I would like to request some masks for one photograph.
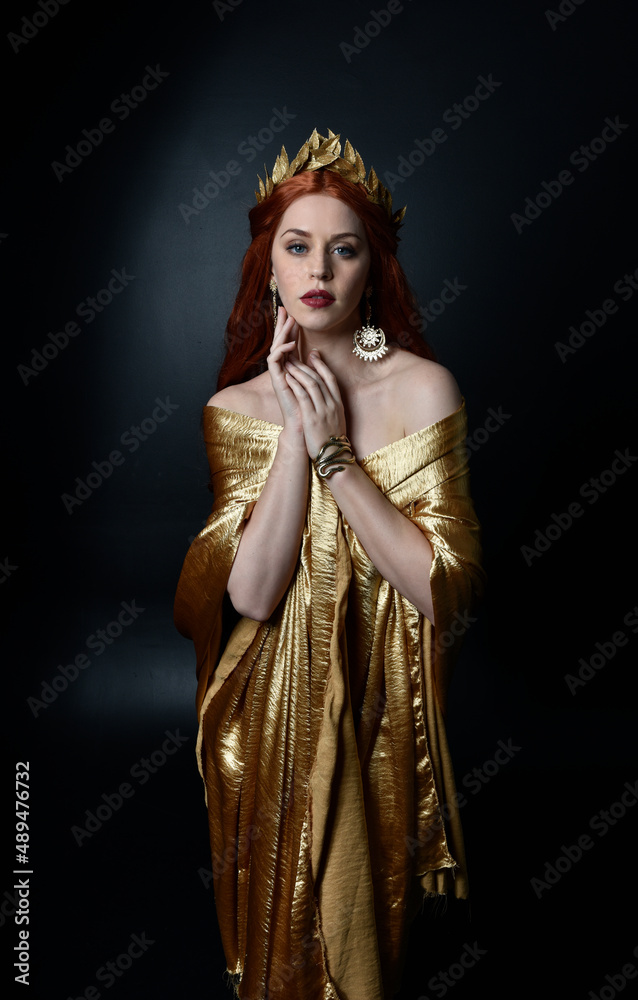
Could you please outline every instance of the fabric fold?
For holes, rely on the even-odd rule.
[[[278,996],[290,1000],[385,1000],[398,986],[408,923],[424,893],[451,891],[459,897],[467,894],[463,839],[455,803],[454,775],[445,736],[444,714],[447,686],[466,620],[483,585],[478,527],[471,500],[464,442],[467,428],[464,401],[455,413],[362,459],[359,464],[393,504],[420,527],[432,545],[433,626],[378,574],[351,529],[344,521],[328,487],[311,467],[311,486],[298,566],[285,598],[267,623],[240,618],[227,641],[226,585],[245,522],[261,492],[276,452],[280,426],[215,407],[204,408],[204,431],[214,495],[212,514],[187,553],[176,595],[174,620],[182,633],[193,639],[197,656],[198,758],[206,788],[217,912],[228,968],[240,1000]]]

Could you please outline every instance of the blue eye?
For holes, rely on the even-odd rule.
[[[306,250],[306,247],[302,244],[296,243],[288,246],[286,249],[295,255],[301,255],[296,251],[300,251],[302,252]]]
[[[355,251],[352,247],[345,245],[341,245],[333,248],[337,255],[346,257],[350,257],[355,255]]]

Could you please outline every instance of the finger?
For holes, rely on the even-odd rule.
[[[293,351],[296,347],[296,339],[294,335],[294,330],[296,323],[292,317],[288,317],[283,323],[278,323],[271,346],[269,354],[269,360],[273,359],[278,360],[282,350],[289,352]],[[281,312],[284,307],[280,307]]]
[[[323,406],[323,399],[318,392],[318,388],[315,383],[314,396],[311,387],[304,385],[289,368],[286,363],[284,374],[287,384],[293,391],[304,412],[308,416],[317,415],[317,406]]]
[[[284,307],[279,307],[277,321],[270,350],[272,351],[280,347],[285,343],[293,343],[296,347],[296,342],[298,335],[296,322],[294,317],[287,315]]]
[[[318,374],[313,372],[304,365],[299,362],[291,361],[286,361],[285,364],[286,371],[299,381],[313,400],[317,403],[333,403],[334,401],[328,388]]]
[[[295,322],[293,317],[288,316],[284,307],[282,306],[278,308],[273,337],[273,344],[277,341],[281,341],[282,337],[290,332]]]
[[[293,341],[297,347],[301,333],[301,328],[293,316],[288,317],[291,325],[286,329],[286,336],[289,341]]]
[[[315,408],[313,403],[305,389],[288,371],[284,371],[284,377],[287,384],[287,389],[292,392],[298,403],[303,414],[307,415],[311,412],[315,413]]]
[[[308,359],[315,367],[316,372],[321,375],[323,381],[329,390],[332,397],[337,403],[342,403],[342,400],[337,380],[334,374],[327,364],[323,361],[318,353],[313,352]]]
[[[291,359],[291,363],[293,363],[295,368],[305,373],[309,377],[318,382],[323,380],[320,374],[308,365],[303,363],[298,359]]]
[[[325,384],[320,374],[297,360],[291,358],[286,363],[287,370],[292,371],[293,375],[297,376],[306,389],[318,404],[322,401],[326,404],[332,404],[334,401],[329,389]]]
[[[272,350],[268,356],[268,360],[269,362],[273,361],[278,362],[282,360],[282,354],[290,354],[295,351],[296,345],[295,341],[290,341],[279,345]]]

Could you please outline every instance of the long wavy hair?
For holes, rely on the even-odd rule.
[[[355,212],[363,224],[370,247],[373,321],[385,331],[386,338],[418,356],[434,360],[434,352],[419,333],[420,321],[416,300],[397,258],[398,236],[384,209],[370,201],[361,186],[346,180],[333,171],[319,169],[297,175],[276,187],[272,195],[251,209],[249,216],[252,241],[243,260],[240,287],[225,332],[226,353],[218,377],[217,390],[246,381],[264,371],[274,332],[274,322],[269,285],[271,274],[271,254],[275,234],[284,213],[297,198],[310,194],[324,194],[340,199]]]

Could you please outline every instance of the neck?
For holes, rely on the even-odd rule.
[[[297,348],[300,360],[304,363],[308,364],[308,356],[312,350],[318,350],[324,362],[337,371],[343,369],[344,365],[348,364],[353,344],[353,332],[343,331],[339,332],[321,333],[300,327]]]
[[[367,380],[369,365],[353,354],[353,337],[355,326],[337,330],[332,330],[326,333],[299,328],[299,336],[297,342],[297,351],[300,361],[308,365],[308,356],[312,350],[317,350],[321,358],[331,370],[335,376],[340,387]]]

